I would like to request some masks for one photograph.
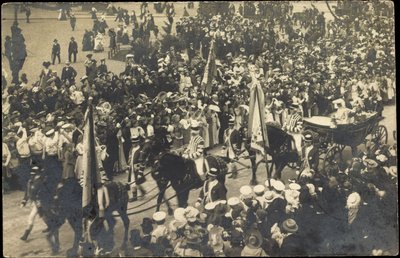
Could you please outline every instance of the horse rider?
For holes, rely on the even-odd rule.
[[[205,179],[204,152],[204,139],[199,135],[200,131],[200,125],[198,121],[194,120],[193,120],[191,124],[191,138],[189,143],[182,157],[186,159],[192,159],[195,163],[197,172],[201,179],[203,180]]]
[[[32,209],[29,215],[28,220],[28,226],[25,231],[23,235],[20,239],[26,241],[29,235],[33,228],[35,219],[38,214],[40,215],[40,210],[41,206],[40,201],[40,195],[43,190],[45,178],[38,166],[32,167],[30,172],[31,176],[27,184],[24,197],[21,203],[20,207],[24,207],[28,201],[32,201]]]
[[[201,206],[202,204],[204,208],[207,203],[214,202],[220,200],[226,200],[227,189],[226,188],[217,178],[218,174],[218,170],[215,168],[210,168],[210,169],[207,173],[208,178],[204,183],[203,187],[202,187],[197,201],[195,205],[197,207]]]
[[[140,140],[138,135],[132,135],[131,138],[131,142],[132,144],[131,149],[129,153],[128,164],[129,168],[128,179],[128,183],[130,184],[130,188],[132,193],[132,198],[128,201],[132,202],[137,200],[137,190],[138,188],[141,192],[142,196],[144,196],[146,192],[141,184],[143,183],[143,174],[141,173],[142,169],[140,166],[140,162],[139,161],[141,149],[139,144]]]
[[[302,153],[303,153],[300,171],[302,171],[302,176],[312,177],[313,173],[317,172],[319,160],[319,152],[317,147],[313,144],[314,140],[313,135],[310,133],[306,133],[304,136],[304,145],[302,148]]]
[[[287,119],[286,120],[282,128],[284,130],[293,137],[295,148],[298,154],[298,158],[302,157],[302,126],[303,122],[302,119],[302,115],[299,104],[297,103],[292,103],[291,108],[290,106],[291,113]],[[298,166],[299,168],[299,163]]]
[[[226,157],[228,157],[230,170],[232,174],[232,175],[228,177],[231,178],[235,179],[237,176],[237,168],[235,163],[234,162],[235,159],[238,159],[238,153],[240,152],[239,143],[241,139],[240,140],[240,135],[239,131],[235,128],[235,121],[234,117],[231,116],[229,120],[229,128],[226,129],[224,133],[224,141],[226,149]]]

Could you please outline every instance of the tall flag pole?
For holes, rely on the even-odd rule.
[[[90,98],[84,121],[83,144],[83,150],[82,163],[83,171],[81,176],[82,194],[82,218],[83,228],[82,235],[83,243],[87,246],[93,245],[93,241],[90,232],[90,225],[98,215],[98,209],[97,192],[98,184],[101,179],[99,172],[95,147],[95,138],[93,114],[93,107]],[[87,252],[85,246],[82,251]]]
[[[264,95],[263,91],[259,82],[252,72],[252,83],[250,91],[250,101],[249,108],[250,112],[249,115],[248,132],[251,142],[250,146],[252,149],[260,151],[264,156],[266,167],[269,186],[270,188],[271,186],[270,180],[271,176],[268,165],[267,152],[266,150],[269,146],[269,144],[264,115],[265,109]]]
[[[211,42],[207,63],[204,72],[203,78],[201,83],[201,87],[203,91],[209,95],[211,94],[212,88],[212,83],[213,79],[217,76],[216,62],[215,45],[215,35],[214,35],[211,41]]]

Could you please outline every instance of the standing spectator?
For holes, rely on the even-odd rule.
[[[101,59],[100,62],[100,64],[97,69],[97,73],[100,74],[106,74],[108,73],[108,69],[106,63],[105,64],[105,59]]]
[[[90,12],[91,14],[91,18],[94,20],[98,19],[97,18],[97,9],[94,7],[93,6]]]
[[[71,37],[71,41],[69,42],[68,53],[68,59],[70,63],[71,61],[71,57],[73,54],[74,60],[73,62],[76,63],[76,56],[78,52],[78,47],[77,43],[74,38],[75,37]]]
[[[54,66],[55,62],[57,56],[58,59],[59,65],[61,61],[60,58],[60,46],[57,40],[58,39],[54,39],[52,49],[52,63]]]
[[[73,13],[72,15],[71,13],[70,20],[70,24],[73,32],[75,30],[76,24],[76,18]]]
[[[31,9],[27,6],[25,8],[26,22],[26,23],[30,23],[29,16],[30,18],[31,13]]]
[[[61,79],[64,84],[67,80],[69,83],[69,85],[71,85],[75,83],[75,78],[77,75],[77,74],[76,70],[72,67],[70,66],[70,62],[68,61],[67,60],[66,65],[62,70]]]
[[[47,81],[49,80],[53,70],[49,69],[50,63],[49,61],[45,61],[47,62],[43,62],[43,64],[41,64],[45,67],[43,68],[39,77],[40,84],[39,84],[42,89],[45,89],[43,88],[47,87]]]

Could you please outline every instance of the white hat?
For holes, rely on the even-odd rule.
[[[132,54],[128,54],[127,53],[126,58],[130,58],[135,56]]]
[[[269,203],[273,201],[274,199],[274,192],[272,191],[266,191],[264,194],[264,196],[265,200]]]
[[[272,178],[271,177],[270,181],[272,187],[273,185],[276,180]],[[265,186],[268,187],[269,187],[269,182],[268,178],[265,182]]]
[[[240,192],[243,198],[251,198],[252,196],[253,191],[252,191],[251,187],[246,185],[247,186],[243,186],[240,188]]]
[[[360,196],[357,192],[354,192],[350,194],[347,199],[347,206],[354,206],[358,205],[361,201],[361,197]]]
[[[174,210],[174,216],[175,220],[180,221],[186,221],[185,214],[185,208],[180,207]]]
[[[47,136],[49,136],[55,132],[54,129],[51,129],[44,134]]]
[[[300,190],[301,188],[301,186],[299,184],[295,183],[290,183],[289,186],[290,189],[293,190]]]
[[[276,180],[276,182],[275,180],[273,184],[271,181],[271,184],[276,191],[283,191],[285,189],[285,185],[283,184],[284,183],[278,180]]]
[[[228,199],[228,205],[230,206],[234,206],[240,203],[240,201],[238,197],[232,197]]]
[[[164,220],[166,217],[166,213],[162,211],[160,211],[153,214],[153,220],[157,222]]]
[[[191,206],[187,206],[189,207],[185,208],[185,216],[187,220],[187,221],[191,221],[192,222],[196,221],[196,218],[199,213],[200,213],[199,210]]]
[[[62,129],[69,129],[73,128],[73,125],[71,123],[67,123],[63,125],[62,124]]]
[[[204,206],[205,210],[206,210],[210,211],[214,209],[216,205],[214,202],[210,202],[208,203]]]
[[[266,188],[262,185],[256,185],[253,189],[254,193],[259,194],[264,193],[265,189]]]

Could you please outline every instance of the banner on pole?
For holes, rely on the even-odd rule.
[[[265,156],[265,147],[269,146],[266,127],[264,115],[265,111],[264,110],[265,106],[264,101],[264,94],[260,84],[253,75],[253,80],[252,87],[250,91],[250,103],[249,108],[250,112],[249,114],[248,133],[251,138],[251,145],[250,145],[252,149],[259,150]]]
[[[211,94],[212,88],[212,83],[213,79],[217,76],[216,62],[215,45],[215,41],[216,40],[212,39],[207,62],[204,72],[203,78],[201,83],[201,87],[203,91],[204,91],[208,94]]]

